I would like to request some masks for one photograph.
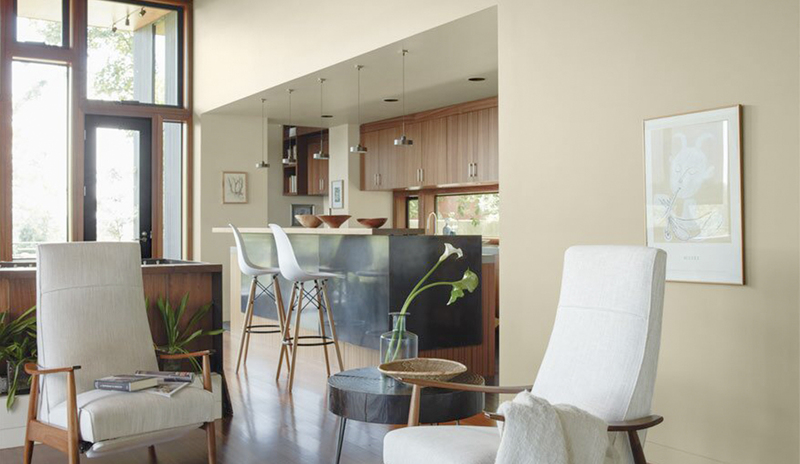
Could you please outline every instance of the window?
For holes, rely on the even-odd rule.
[[[12,153],[12,255],[14,259],[34,258],[36,243],[66,241],[68,237],[68,69],[64,66],[49,64],[15,61],[12,66],[13,85],[12,118],[13,144]]]
[[[499,193],[479,193],[475,194],[441,195],[436,197],[437,234],[450,235],[481,235],[485,237],[499,237]]]
[[[17,22],[17,41],[22,42],[40,43],[52,46],[63,46],[66,29],[63,25],[68,24],[64,17],[66,12],[64,0],[16,0]]]
[[[89,0],[88,5],[88,56],[87,95],[89,99],[136,102],[140,103],[177,106],[182,104],[181,93],[182,66],[181,45],[182,24],[180,10],[146,5],[99,0]]]
[[[406,199],[406,209],[407,213],[406,216],[407,228],[419,228],[419,197],[410,197]]]
[[[182,225],[183,193],[183,169],[184,145],[184,124],[179,122],[165,122],[163,126],[163,218],[163,257],[169,259],[182,259]]]

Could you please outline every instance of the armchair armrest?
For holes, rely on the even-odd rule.
[[[172,360],[181,359],[186,359],[198,357],[202,357],[203,385],[204,389],[210,392],[212,391],[211,377],[210,356],[215,351],[211,350],[202,351],[187,353],[170,354],[160,353],[157,355],[162,359]]]
[[[186,359],[198,357],[209,356],[213,354],[215,350],[205,350],[202,351],[187,353],[170,354],[164,353],[158,353],[158,355],[161,359],[170,360]]]
[[[413,386],[409,410],[408,421],[408,426],[414,426],[419,425],[420,396],[422,387],[430,387],[454,390],[498,394],[512,394],[531,389],[533,386],[523,386],[501,387],[446,382],[430,380],[403,378],[398,379]]]
[[[611,432],[627,432],[643,430],[651,428],[663,422],[664,418],[658,415],[651,415],[644,417],[625,421],[613,422],[609,423],[609,428],[607,429]]]
[[[25,372],[29,375],[42,375],[60,373],[66,373],[81,369],[81,366],[77,366],[54,368],[46,369],[39,366],[35,363],[25,363],[24,368]]]
[[[521,392],[525,390],[530,390],[533,386],[509,386],[511,387],[477,385],[446,382],[440,381],[417,379],[399,378],[402,382],[416,386],[423,387],[431,387],[462,391],[467,391],[497,394],[513,394]]]

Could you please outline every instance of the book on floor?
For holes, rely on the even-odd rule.
[[[95,389],[123,391],[128,392],[134,392],[153,387],[158,386],[158,379],[155,377],[148,377],[132,375],[114,375],[95,380],[94,385]]]
[[[166,397],[170,397],[185,387],[189,385],[189,382],[160,381],[155,387],[143,390],[144,392],[158,395]]]
[[[153,377],[165,382],[180,382],[191,383],[194,379],[194,375],[192,372],[170,371],[145,371],[137,370],[135,373],[136,376]]]

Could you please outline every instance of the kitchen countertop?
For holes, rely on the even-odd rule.
[[[344,228],[334,229],[321,227],[315,228],[290,227],[284,229],[287,234],[306,235],[344,235],[367,236],[396,236],[419,235],[424,235],[424,229],[393,229],[389,228],[383,229],[353,228]],[[240,233],[251,234],[262,234],[266,233],[271,234],[271,229],[268,227],[244,227],[239,229]],[[232,233],[230,227],[216,227],[212,228],[212,233]]]

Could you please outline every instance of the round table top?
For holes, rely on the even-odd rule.
[[[331,412],[344,418],[373,423],[392,424],[407,424],[412,386],[383,375],[374,367],[346,370],[328,378],[328,405]],[[420,400],[420,423],[439,423],[463,419],[481,413],[484,408],[484,394],[477,392],[466,392],[435,388],[423,388]],[[484,378],[469,371],[452,379],[451,382],[484,385]]]

